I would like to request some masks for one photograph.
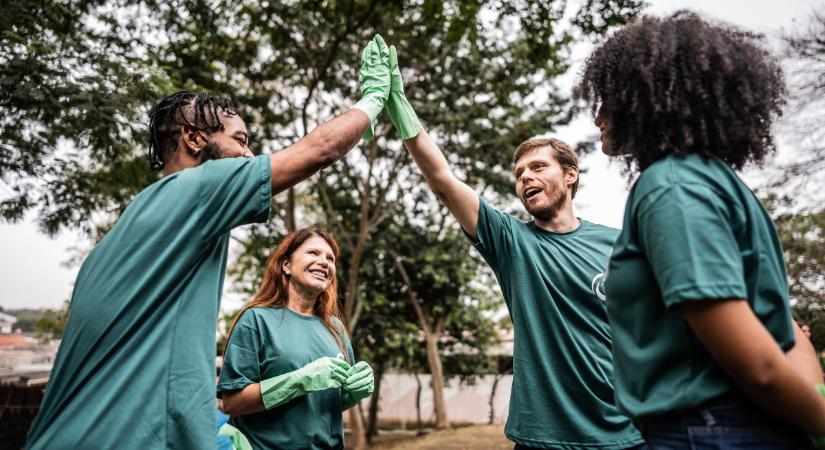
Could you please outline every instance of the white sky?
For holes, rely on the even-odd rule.
[[[69,249],[85,239],[72,233],[63,233],[54,239],[39,233],[31,215],[26,221],[14,225],[0,224],[0,306],[7,308],[59,307],[71,294],[72,285],[79,267],[64,267],[70,256]],[[649,0],[648,14],[667,14],[683,8],[688,8],[714,18],[759,31],[775,38],[782,29],[789,30],[806,22],[814,8],[822,3],[815,0],[754,1],[738,0]],[[623,209],[627,194],[627,182],[619,175],[619,164],[611,164],[599,150],[583,159],[582,167],[587,169],[575,205],[578,215],[592,221],[616,227],[621,226]],[[589,117],[580,117],[570,125],[552,134],[572,143],[578,142],[597,132]],[[584,48],[575,52],[574,74],[588,50]],[[758,180],[759,172],[750,172],[745,177],[746,181]]]

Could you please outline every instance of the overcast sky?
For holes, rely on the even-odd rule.
[[[0,306],[7,308],[59,307],[71,294],[71,289],[78,267],[66,267],[65,263],[71,255],[69,249],[74,245],[85,242],[83,237],[70,233],[64,233],[52,239],[38,232],[30,216],[27,221],[14,225],[0,224]],[[763,32],[775,38],[781,30],[791,30],[798,26],[804,26],[813,9],[822,2],[811,0],[757,1],[735,0],[696,0],[692,1],[662,0],[649,0],[648,14],[667,14],[679,9],[686,8],[741,26]],[[598,151],[583,158],[582,167],[588,171],[582,178],[582,185],[575,201],[577,215],[592,221],[616,227],[620,227],[628,183],[620,177],[618,164],[611,163]],[[552,134],[573,144],[597,132],[589,117],[580,117],[570,125],[556,131]],[[751,184],[757,182],[760,174],[750,170],[744,178]],[[574,72],[588,50],[576,51]],[[787,145],[780,139],[781,153],[787,153]]]

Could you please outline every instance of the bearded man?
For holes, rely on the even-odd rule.
[[[405,96],[395,48],[389,50],[392,85],[386,108],[396,128],[431,189],[459,223],[469,239],[495,273],[500,286],[514,326],[513,381],[505,435],[520,449],[536,448],[573,450],[588,449],[613,450],[644,447],[642,438],[629,419],[615,407],[612,379],[611,333],[607,318],[603,284],[605,267],[618,230],[577,218],[571,204],[578,188],[579,168],[577,155],[569,145],[556,138],[533,138],[518,145],[513,157],[516,195],[534,220],[523,222],[489,205],[470,187],[455,176],[443,154],[424,129]]]

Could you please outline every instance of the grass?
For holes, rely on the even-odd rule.
[[[431,432],[423,436],[417,436],[414,431],[403,431],[403,430],[383,432],[377,436],[370,448],[372,450],[512,450],[515,445],[504,437],[503,424],[495,425],[476,425]]]

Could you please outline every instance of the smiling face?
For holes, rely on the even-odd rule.
[[[207,134],[205,139],[206,143],[204,147],[204,159],[217,159],[239,157],[254,157],[253,153],[249,150],[249,138],[246,126],[244,121],[238,114],[229,112],[225,110],[221,110],[220,120],[223,126],[222,130]]]
[[[577,179],[577,174],[570,171],[565,171],[556,159],[552,148],[545,146],[531,151],[520,157],[516,162],[514,170],[516,181],[516,193],[527,211],[533,216],[539,219],[546,220],[553,219],[569,197],[570,191],[568,187]]]
[[[334,252],[326,240],[319,236],[315,235],[306,240],[295,250],[290,258],[283,265],[283,271],[289,274],[289,283],[302,292],[309,292],[316,295],[321,293],[331,285],[336,273]]]

